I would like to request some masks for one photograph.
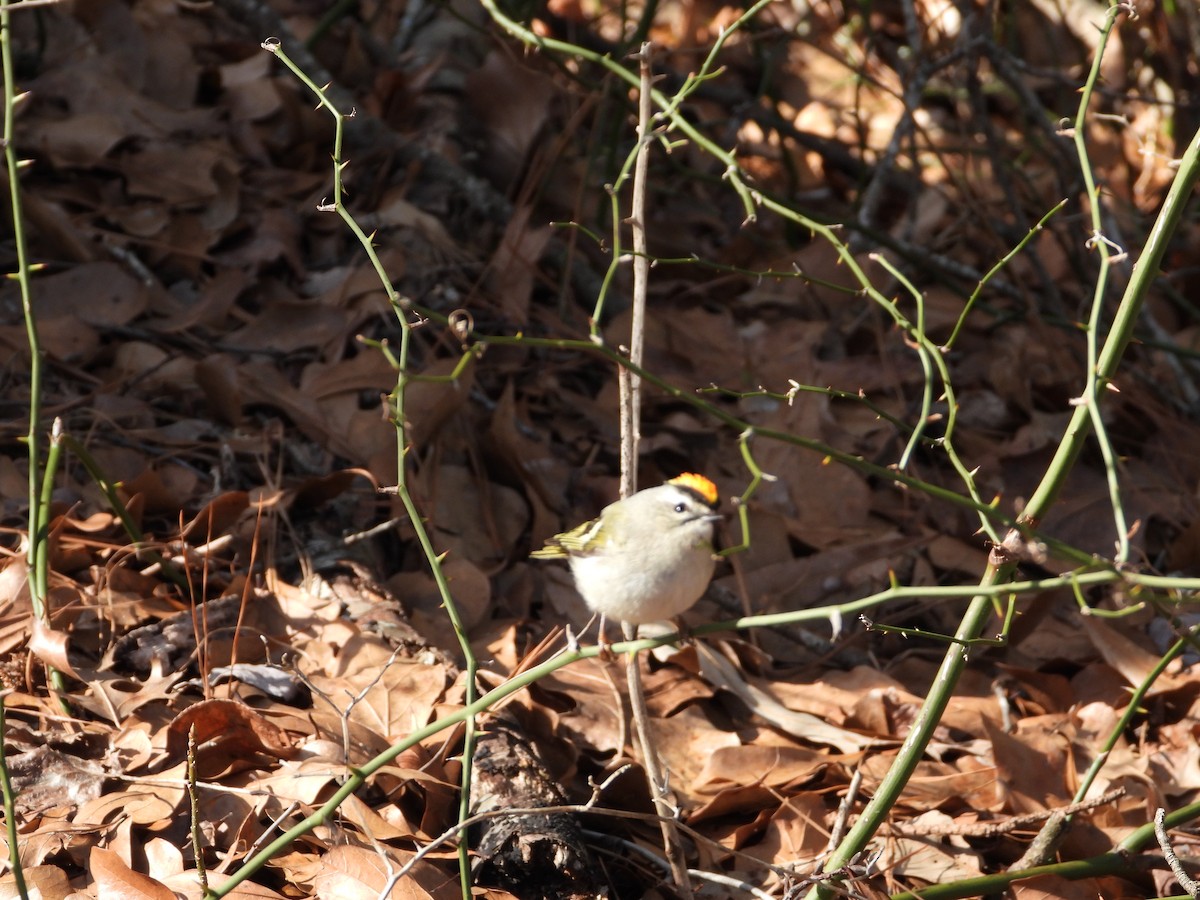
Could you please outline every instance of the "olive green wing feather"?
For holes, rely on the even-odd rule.
[[[590,552],[603,545],[603,540],[598,538],[597,533],[601,520],[597,518],[582,524],[573,529],[556,535],[546,540],[545,545],[542,549],[531,552],[531,558],[540,559],[559,559]]]

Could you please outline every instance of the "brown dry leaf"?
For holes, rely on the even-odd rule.
[[[219,188],[215,175],[218,164],[232,165],[233,161],[226,145],[195,142],[184,145],[172,141],[147,143],[135,151],[119,155],[120,167],[126,176],[129,195],[135,197],[147,197],[174,205],[199,205],[208,203],[218,194]]]
[[[406,399],[405,412],[411,420],[411,436],[415,443],[423,444],[432,439],[449,420],[465,407],[474,382],[475,365],[469,365],[459,378],[453,381],[445,380],[458,366],[458,359],[440,359],[432,362],[421,370],[419,379],[413,382]]]
[[[522,205],[515,210],[493,257],[489,262],[487,280],[489,292],[498,298],[499,306],[509,320],[515,323],[528,323],[531,295],[537,274],[537,263],[554,230],[548,226],[531,227],[529,221],[533,211],[529,205]]]
[[[659,749],[664,766],[670,773],[671,783],[677,791],[696,792],[711,755],[724,749],[736,748],[741,744],[738,735],[715,728],[702,712],[691,708],[667,719],[652,719],[650,723],[651,735]]]
[[[969,575],[977,575],[986,569],[988,555],[984,548],[948,535],[934,536],[926,546],[930,561],[938,570],[957,572]]]
[[[670,647],[660,647],[652,651],[653,657],[659,661],[669,663],[656,669],[643,668],[641,676],[646,702],[651,715],[657,717],[668,717],[693,704],[703,704],[715,695],[715,687],[700,676],[696,648],[686,647],[678,651]],[[648,637],[654,635],[654,626],[642,626],[639,630],[639,637]],[[664,630],[671,626],[662,625]]]
[[[252,232],[250,239],[221,255],[223,262],[231,266],[256,269],[284,263],[297,273],[304,268],[299,248],[301,223],[291,210],[269,208],[263,211]],[[210,237],[203,221],[192,217],[178,216],[171,220],[181,227],[171,238],[172,245],[180,248],[192,257],[200,257],[208,253]],[[277,290],[286,295],[286,291],[280,290],[278,283],[274,283]]]
[[[353,795],[339,807],[339,814],[359,829],[361,833],[382,841],[429,841],[435,836],[424,832],[420,827],[420,822],[413,823],[409,821],[399,806],[387,807],[388,817],[381,815],[364,802]]]
[[[1160,739],[1160,751],[1148,760],[1134,758],[1135,782],[1145,777],[1141,772],[1148,766],[1151,771],[1150,783],[1154,786],[1156,795],[1159,791],[1167,795],[1195,790],[1200,783],[1200,746],[1197,745],[1194,726],[1190,722],[1179,725],[1163,727]],[[1155,803],[1162,805],[1156,798]]]
[[[692,783],[693,790],[702,795],[711,795],[735,785],[742,786],[762,785],[785,794],[797,791],[800,786],[813,779],[826,767],[837,761],[823,752],[799,745],[789,746],[773,746],[765,744],[726,744],[717,746],[710,754]]]
[[[305,367],[299,383],[300,388],[320,401],[336,400],[363,391],[386,393],[394,387],[398,375],[383,355],[369,348],[348,359],[342,359],[330,364],[313,364]],[[332,410],[334,404],[328,404]]]
[[[815,716],[787,709],[765,690],[744,680],[735,666],[722,656],[702,646],[698,648],[701,662],[701,670],[707,682],[736,694],[753,714],[779,728],[785,733],[816,744],[826,744],[846,753],[853,753],[878,743],[871,738],[837,727]]]
[[[146,512],[159,513],[185,508],[190,505],[200,488],[200,482],[196,472],[191,468],[168,461],[164,461],[156,466],[144,469],[133,477],[123,480],[119,492],[126,497],[126,502],[132,504],[136,499]]]
[[[288,415],[296,427],[300,428],[306,436],[349,460],[360,463],[358,451],[340,434],[328,429],[317,403],[310,397],[299,391],[276,369],[261,363],[248,362],[238,368],[238,384],[246,403],[262,403],[279,409]]]
[[[826,824],[826,808],[817,792],[806,792],[788,797],[750,826],[743,827],[732,835],[732,846],[769,863],[785,858],[799,867],[810,865],[828,848],[829,834]]]
[[[704,824],[706,833],[736,849],[741,846],[740,841],[746,839],[748,832],[757,837],[758,829],[753,826],[731,827],[731,823],[743,821],[745,816],[756,815],[755,822],[761,817],[761,810],[775,810],[781,802],[777,791],[758,784],[744,785],[731,785],[716,792],[688,815],[689,824],[696,827]]]
[[[206,543],[229,531],[249,506],[249,494],[243,490],[222,494],[211,501],[188,523],[181,529],[180,537],[196,543]]]
[[[236,425],[242,420],[243,399],[239,390],[235,373],[231,372],[228,360],[217,354],[197,363],[193,374],[197,386],[203,393],[215,416],[225,424]]]
[[[225,344],[236,349],[273,350],[280,353],[292,354],[315,346],[329,335],[343,335],[347,329],[350,320],[345,312],[312,301],[275,299],[259,315],[225,338]],[[306,386],[301,381],[300,390]]]
[[[590,752],[602,757],[622,754],[625,747],[617,745],[622,732],[623,710],[622,689],[623,673],[599,660],[593,659],[561,669],[539,681],[535,689],[539,704],[545,707],[552,706],[559,711],[559,732],[583,753]]]
[[[1144,649],[1097,617],[1091,616],[1080,616],[1083,629],[1106,663],[1121,674],[1131,686],[1143,684],[1160,662],[1162,657]],[[1169,672],[1164,672],[1158,676],[1150,690],[1150,695],[1178,689],[1185,684],[1179,677]]]
[[[37,896],[44,900],[63,900],[74,892],[67,875],[63,870],[55,866],[25,866],[22,873],[30,897]],[[7,874],[0,879],[0,900],[16,900],[20,895],[14,874]]]
[[[232,113],[236,118],[251,121],[265,119],[280,109],[281,103],[276,83],[267,77],[272,67],[272,58],[269,53],[247,55],[243,60],[220,65],[220,79],[230,101]]]
[[[222,269],[196,286],[197,296],[190,298],[190,302],[174,304],[161,311],[164,317],[154,320],[154,327],[157,332],[169,334],[183,332],[199,326],[218,327],[223,323],[240,294],[251,285],[250,275],[242,269]],[[223,354],[208,354],[197,362],[197,366],[220,361],[227,366],[233,365],[229,358]]]
[[[1095,650],[1086,630],[1080,627],[1077,616],[1079,607],[1069,598],[1062,595],[1045,594],[1033,597],[1029,606],[1017,619],[1014,630],[1014,642],[1026,666],[1034,668],[1057,659],[1081,660],[1094,656]]]
[[[951,837],[938,840],[902,838],[890,838],[885,845],[885,851],[878,864],[882,868],[889,868],[894,875],[915,878],[929,884],[940,884],[961,879],[978,877],[982,872],[979,853],[971,848],[963,837]],[[912,820],[913,824],[951,825],[953,821],[948,815],[935,811],[929,811]]]
[[[899,688],[899,683],[882,672],[864,667],[857,667],[847,672],[831,672],[826,677],[815,682],[806,682],[784,678],[770,685],[771,694],[789,709],[814,715],[831,724],[843,724],[859,702],[862,696],[875,692]],[[754,679],[751,683],[760,683],[761,679]]]
[[[505,181],[513,175],[542,129],[554,91],[548,78],[534,67],[523,65],[519,58],[503,51],[493,50],[484,59],[482,64],[467,75],[467,97],[474,121],[484,134],[489,147],[489,166]]]
[[[746,353],[736,324],[729,310],[714,310],[697,305],[676,309],[651,307],[646,314],[646,366],[671,382],[688,384],[695,383],[698,377],[704,383],[735,385],[742,384]],[[628,343],[631,311],[624,311],[605,328],[606,339],[614,346]],[[615,406],[605,420],[609,423],[616,422]]]
[[[246,767],[258,767],[293,756],[296,750],[287,734],[256,711],[239,702],[226,700],[205,700],[190,706],[172,720],[166,732],[168,753],[177,758],[186,754],[193,727],[198,771],[205,772],[205,777],[217,777],[218,773],[236,772]]]
[[[110,673],[92,673],[88,682],[92,696],[79,697],[77,703],[95,714],[107,718],[114,717],[120,722],[146,706],[159,704],[168,699],[175,686],[181,679],[182,673],[173,671],[163,675],[153,671],[150,676],[136,681],[117,676]]]
[[[4,559],[4,564],[0,568],[0,602],[8,612],[29,601],[28,567],[25,557],[20,555],[11,555]]]
[[[110,832],[110,826],[90,823],[78,824],[73,820],[72,812],[65,809],[41,810],[36,828],[20,835],[19,851],[22,864],[32,867],[41,865],[67,848],[85,848],[98,840],[99,836]],[[6,837],[0,837],[0,847],[6,854],[10,852]]]
[[[448,684],[447,672],[444,666],[391,658],[390,649],[376,639],[368,639],[346,649],[338,659],[339,671],[332,675],[311,674],[312,685],[331,697],[362,696],[350,711],[350,720],[379,735],[388,743],[402,739],[431,721],[435,705],[445,697]],[[344,711],[349,706],[347,698],[338,703]]]
[[[199,873],[193,870],[186,870],[162,879],[163,883],[180,895],[191,900],[203,900],[205,895],[202,889]],[[224,895],[235,900],[282,900],[283,895],[252,881],[244,881]],[[211,889],[219,889],[226,879],[223,875],[208,870],[207,877]]]
[[[186,763],[181,763],[155,775],[129,782],[119,790],[82,805],[76,818],[79,822],[92,823],[104,823],[112,817],[115,822],[125,821],[132,824],[151,825],[172,819],[182,803],[186,800]]]
[[[150,297],[144,284],[113,262],[95,262],[71,268],[63,272],[40,279],[36,311],[39,317],[50,319],[67,316],[97,327],[109,327],[126,325],[145,310]]]
[[[407,198],[408,185],[391,187],[382,194],[373,215],[373,221],[377,226],[406,228],[418,231],[440,251],[453,255],[459,252],[456,242],[447,231],[441,219],[426,212]],[[379,284],[377,275],[364,271],[365,283],[371,290],[375,290]]]
[[[54,317],[40,318],[38,324],[40,345],[52,359],[67,361],[90,361],[99,347],[100,339],[98,332],[73,315],[61,315]],[[24,327],[0,327],[0,345],[13,352],[15,359],[26,359],[28,355]],[[20,496],[18,492],[8,496]]]
[[[129,341],[120,345],[114,354],[111,372],[114,377],[123,381],[140,381],[150,388],[160,388],[166,385],[189,385],[192,381],[193,363],[189,360],[172,359],[171,355],[156,345],[141,341]]]
[[[971,796],[991,798],[993,807],[998,804],[996,787],[997,777],[994,767],[975,765],[959,766],[941,762],[923,761],[917,767],[905,788],[896,809],[918,813],[940,808],[951,798]],[[867,785],[881,781],[892,762],[892,755],[868,755],[862,760],[861,768]]]
[[[829,330],[828,324],[821,322],[788,320],[771,327],[761,324],[744,327],[741,332],[746,344],[746,357],[752,367],[754,381],[770,390],[785,391],[792,380],[806,385],[819,381],[819,349]],[[818,405],[802,397],[797,402],[801,409],[809,409],[807,416],[815,417]]]
[[[993,746],[993,755],[1009,810],[1019,814],[1037,812],[1064,804],[1071,795],[1075,780],[1067,734],[1063,734],[1070,729],[1062,716],[1048,716],[1022,721],[1017,735],[1009,735],[988,722],[983,723]]]
[[[39,617],[33,617],[32,622],[32,633],[29,643],[29,650],[46,664],[65,673],[76,680],[82,680],[71,664],[69,657],[69,635],[64,632],[53,630],[47,627]]]
[[[283,801],[294,802],[308,806],[317,805],[321,797],[328,795],[331,785],[337,784],[344,774],[346,764],[342,757],[341,747],[337,747],[335,751],[326,756],[318,752],[305,759],[285,761],[272,772],[255,777],[255,785]],[[335,748],[315,748],[311,743],[304,751],[306,755],[316,749],[335,750]],[[358,760],[352,755],[351,763]]]
[[[888,532],[864,535],[860,532],[855,538],[819,553],[765,565],[745,574],[743,583],[750,598],[752,610],[757,613],[817,607],[832,594],[836,597],[844,593],[868,593],[886,586],[893,559],[902,552],[920,544],[920,540]],[[740,593],[740,586],[735,575],[716,579],[718,586]],[[836,635],[847,624],[830,616],[831,631]],[[789,535],[796,532],[789,524]]]
[[[1026,880],[1022,880],[1013,885],[1013,895],[1016,900],[1094,900],[1098,897],[1108,896],[1098,879],[1085,879],[1071,880],[1053,875],[1048,875]]]
[[[287,503],[300,510],[311,509],[318,509],[352,491],[364,487],[363,482],[372,490],[378,490],[379,486],[368,470],[360,468],[348,468],[334,471],[324,475],[306,478],[284,496]]]
[[[183,873],[184,869],[183,855],[180,848],[169,842],[160,838],[154,838],[147,842],[143,848],[149,876],[168,884],[170,879]]]
[[[316,897],[326,900],[377,900],[382,896],[392,900],[452,900],[460,896],[457,878],[444,874],[428,863],[418,862],[405,877],[393,882],[391,875],[411,857],[411,853],[392,851],[388,857],[382,856],[383,850],[374,850],[363,847],[339,846],[322,855],[319,868],[313,875],[312,882]],[[390,891],[382,893],[389,885]]]
[[[129,131],[127,124],[116,117],[102,113],[81,113],[64,120],[38,122],[31,130],[30,139],[38,145],[41,152],[56,164],[64,167],[88,165],[104,158],[115,146],[128,137]]]
[[[146,875],[134,871],[114,852],[93,846],[89,856],[89,867],[94,880],[98,900],[175,900],[174,893],[159,881]]]
[[[517,491],[500,484],[481,484],[481,479],[467,467],[456,465],[447,465],[440,468],[428,484],[422,484],[422,493],[432,496],[439,550],[447,550],[453,555],[460,555],[481,566],[487,567],[508,556],[510,536],[523,533],[527,526],[528,508],[523,498]]]
[[[103,762],[74,755],[79,751],[68,745],[60,748],[43,744],[27,747],[10,736],[13,745],[7,752],[7,768],[17,793],[16,808],[21,815],[36,815],[45,810],[58,808],[71,809],[102,795],[106,779],[113,773]]]

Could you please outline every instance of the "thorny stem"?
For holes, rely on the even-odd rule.
[[[347,164],[342,158],[342,135],[346,117],[330,100],[323,89],[314,83],[283,51],[277,39],[269,39],[262,44],[263,48],[277,56],[318,98],[322,106],[330,112],[335,122],[333,166],[333,201],[321,209],[336,212],[359,240],[380,279],[400,327],[400,348],[394,359],[397,370],[397,382],[389,397],[393,421],[397,434],[397,483],[395,491],[401,502],[433,576],[465,661],[465,700],[468,707],[472,708],[477,697],[476,679],[478,663],[471,647],[462,618],[454,601],[437,552],[408,485],[407,457],[411,449],[407,438],[406,389],[411,377],[408,370],[413,323],[410,319],[412,305],[396,291],[374,248],[371,238],[363,231],[342,201],[342,171]],[[472,762],[476,738],[475,719],[471,717],[465,720],[459,812],[460,823],[468,818],[471,799]],[[459,850],[460,886],[464,900],[469,900],[472,892],[469,850],[466,831],[461,828]]]

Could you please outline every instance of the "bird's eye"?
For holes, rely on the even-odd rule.
[[[675,504],[674,511],[681,514],[686,512],[686,506],[683,502]]]

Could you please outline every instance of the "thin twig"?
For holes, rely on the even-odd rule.
[[[858,796],[863,779],[862,765],[856,767],[853,773],[845,795],[839,804],[835,820],[831,829],[826,852],[832,852],[844,837],[851,812],[858,801]]]
[[[632,231],[633,259],[633,303],[629,357],[634,366],[642,366],[649,267],[646,230],[646,190],[652,107],[652,44],[645,42],[638,53],[640,80],[637,143],[633,173],[632,207],[629,219]],[[650,790],[658,815],[666,853],[674,882],[681,896],[690,900],[692,893],[686,862],[686,855],[676,823],[676,814],[668,799],[665,769],[650,731],[650,721],[636,655],[631,654],[626,661],[631,710]],[[640,438],[640,396],[641,380],[635,372],[622,367],[619,372],[621,403],[621,496],[626,498],[637,490],[638,445]],[[629,640],[637,639],[637,625],[622,622],[624,636]]]
[[[20,856],[20,842],[18,830],[18,820],[15,807],[16,797],[10,777],[4,746],[4,741],[0,738],[0,786],[5,814],[6,833],[9,850],[9,861],[17,894],[23,900],[28,900],[30,895],[25,881],[24,868]],[[0,691],[0,737],[8,734],[5,718],[5,699],[9,691]]]
[[[203,842],[197,781],[196,754],[196,729],[194,721],[189,728],[186,759],[187,789],[190,806],[190,836],[196,868],[198,882],[202,892],[208,890],[208,879],[207,870],[203,855]]]
[[[1165,825],[1165,810],[1161,807],[1156,810],[1154,818],[1154,826],[1156,838],[1174,877],[1190,898],[1200,897],[1200,885],[1186,873],[1172,846]]]

